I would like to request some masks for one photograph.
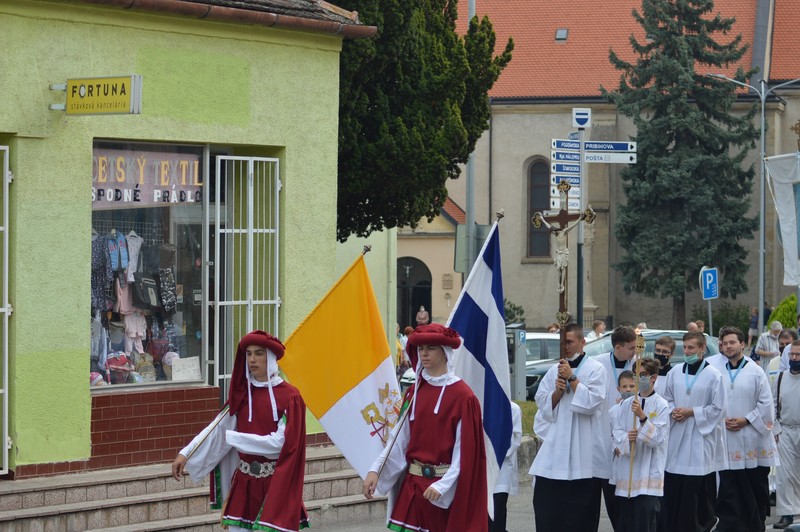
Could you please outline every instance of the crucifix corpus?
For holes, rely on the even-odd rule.
[[[567,309],[567,271],[569,260],[568,233],[582,221],[590,224],[594,222],[596,215],[590,206],[584,212],[571,214],[568,211],[568,192],[572,186],[565,180],[560,182],[558,186],[560,203],[560,209],[557,214],[544,215],[540,212],[536,212],[532,219],[533,226],[538,229],[543,225],[555,236],[556,244],[555,266],[558,271],[558,283],[557,290],[559,294],[559,309],[556,315],[556,320],[560,328],[560,358],[566,358],[566,337],[565,326],[569,321],[570,315]]]

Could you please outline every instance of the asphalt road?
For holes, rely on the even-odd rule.
[[[521,483],[518,496],[509,497],[507,528],[508,532],[528,532],[535,531],[532,502],[532,488],[529,482]],[[319,530],[327,532],[361,532],[385,530],[385,520],[382,518],[360,523],[339,524],[334,526],[313,526],[313,530]],[[614,532],[605,511],[604,506],[601,502],[601,518],[598,532]],[[772,530],[772,525],[780,518],[774,514],[776,509],[772,506],[772,515],[767,518],[767,530]],[[800,523],[796,518],[795,525],[786,530],[800,532]]]

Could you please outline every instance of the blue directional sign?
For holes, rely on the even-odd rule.
[[[552,149],[565,150],[569,150],[580,151],[580,142],[575,140],[552,139],[551,144]]]
[[[718,268],[709,268],[704,266],[700,272],[700,288],[701,288],[704,300],[715,299],[719,297],[719,293]]]
[[[579,139],[579,131],[573,131],[568,133],[569,140],[571,140],[575,141]]]
[[[579,163],[580,161],[580,153],[573,151],[551,151],[551,160],[556,161],[563,161]]]
[[[562,174],[581,174],[581,168],[580,164],[553,163],[551,165],[551,169],[553,173]]]
[[[584,150],[589,151],[616,152],[635,152],[637,149],[637,142],[625,142],[603,141],[584,141]]]
[[[571,175],[561,175],[551,174],[551,184],[558,184],[562,182],[562,181],[566,181],[570,183],[571,187],[580,187],[580,181],[581,181],[579,176]]]

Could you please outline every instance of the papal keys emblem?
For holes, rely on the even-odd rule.
[[[392,429],[398,422],[402,405],[402,399],[397,389],[390,389],[389,384],[387,382],[384,387],[378,389],[379,403],[372,402],[362,409],[361,413],[366,424],[371,427],[370,436],[378,436],[385,445]]]

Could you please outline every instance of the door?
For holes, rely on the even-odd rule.
[[[203,246],[209,288],[205,331],[208,331],[209,361],[212,365],[213,382],[221,387],[222,395],[226,399],[238,340],[253,329],[260,329],[277,335],[280,300],[278,288],[279,270],[279,195],[281,187],[279,176],[279,160],[271,158],[217,156],[211,190],[205,194],[206,234],[211,239],[210,246]]]

